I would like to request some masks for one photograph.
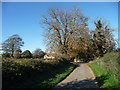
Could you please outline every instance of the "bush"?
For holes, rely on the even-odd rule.
[[[21,54],[15,53],[14,56],[14,58],[19,59],[17,58],[21,58]]]
[[[32,58],[32,53],[28,50],[27,50],[23,52],[22,55],[23,58]]]
[[[55,59],[61,62],[68,63],[70,62],[71,58],[67,55],[56,55]]]
[[[3,58],[2,65],[3,83],[3,89],[4,87],[8,87],[10,86],[15,84],[13,83],[17,83],[24,82],[26,80],[27,80],[32,77],[34,77],[38,75],[40,76],[42,74],[40,73],[53,72],[51,71],[57,68],[59,68],[65,65],[66,65],[66,61],[58,60],[50,60],[34,59],[8,59],[10,58],[6,59]]]
[[[33,56],[35,58],[43,58],[45,54],[45,52],[44,52],[40,49],[36,49],[35,51],[34,49]]]
[[[109,52],[105,54],[104,57],[98,58],[97,57],[95,61],[97,65],[98,64],[100,66],[111,75],[113,75],[115,79],[119,81],[120,83],[120,74],[119,70],[120,66],[120,56],[118,52]]]
[[[15,59],[20,58],[21,58],[21,54],[23,52],[20,50],[16,50],[14,54],[14,58],[17,58]]]
[[[10,57],[10,53],[3,53],[2,56],[3,58]]]

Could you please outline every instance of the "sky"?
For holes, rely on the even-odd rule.
[[[43,29],[39,23],[42,15],[47,13],[47,10],[52,7],[56,7],[64,9],[73,7],[74,6],[78,6],[76,7],[81,8],[82,13],[86,16],[90,17],[89,24],[90,29],[94,29],[95,27],[92,21],[98,17],[102,18],[107,21],[108,21],[110,26],[117,30],[112,34],[116,35],[114,37],[116,40],[118,37],[118,31],[117,33],[118,27],[118,3],[116,2],[2,2],[2,41],[4,41],[14,34],[18,34],[23,40],[24,41],[24,45],[21,49],[23,50],[21,51],[28,50],[33,51],[37,48],[39,48],[43,50],[44,51],[46,50],[46,46],[45,46],[43,34],[45,30]]]

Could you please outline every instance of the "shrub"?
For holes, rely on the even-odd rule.
[[[3,58],[10,57],[10,53],[3,53],[2,56]]]
[[[19,54],[15,53],[14,56],[14,58],[19,59],[17,58],[21,58],[21,54]]]
[[[33,56],[35,58],[43,58],[45,54],[45,52],[44,52],[40,49],[36,49],[35,51],[34,49]]]
[[[119,59],[120,61],[120,56],[118,52],[109,52],[105,54],[104,57],[98,58],[97,57],[95,61],[97,65],[98,64],[100,66],[111,75],[113,75],[115,79],[119,81],[120,83],[120,71],[119,73],[120,64]]]
[[[21,55],[22,51],[20,50],[16,50],[14,54],[14,58],[21,58]]]
[[[3,87],[6,87],[10,85],[13,85],[13,83],[17,83],[24,82],[24,80],[28,80],[30,77],[34,77],[38,75],[41,75],[41,73],[46,72],[44,73],[48,72],[52,72],[52,70],[59,68],[62,66],[66,65],[66,62],[58,60],[50,60],[34,59],[8,59],[10,58],[6,59],[3,58],[2,65],[3,83]]]
[[[23,52],[22,55],[23,58],[32,58],[32,53],[28,50],[27,50]]]

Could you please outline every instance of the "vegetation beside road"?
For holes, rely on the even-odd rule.
[[[104,55],[104,56],[100,58],[96,58],[95,60],[90,63],[89,64],[89,65],[93,71],[95,75],[97,81],[100,88],[120,88],[120,74],[119,70],[120,64],[120,56],[118,52],[111,52]]]
[[[52,88],[53,87],[62,80],[69,74],[72,72],[75,67],[75,65],[71,64],[69,64],[65,66],[58,69],[54,71],[52,72],[54,72],[54,76],[51,76],[51,73],[49,74],[51,77],[49,79],[45,80],[38,85],[37,88]]]
[[[111,82],[109,84],[101,86],[102,87],[112,87],[116,86],[115,82],[120,82],[120,73],[118,69],[119,67],[120,69],[120,59],[119,61],[120,56],[117,51],[119,51],[120,49],[116,47],[118,43],[117,44],[117,40],[115,40],[113,36],[114,36],[113,31],[115,31],[116,30],[106,23],[102,18],[97,18],[93,22],[95,28],[90,30],[89,25],[90,24],[89,20],[90,20],[89,16],[82,14],[81,9],[76,7],[71,7],[70,9],[54,8],[49,8],[48,12],[41,16],[40,24],[41,26],[45,31],[43,34],[44,38],[45,38],[44,42],[46,43],[46,49],[47,53],[38,48],[32,52],[29,50],[22,51],[21,47],[25,44],[21,37],[17,34],[15,34],[11,36],[3,42],[2,43],[2,59],[3,57],[2,64],[3,88],[8,87],[6,88],[13,87],[37,87],[42,88],[40,87],[50,88],[53,86],[57,83],[69,73],[73,70],[74,65],[70,64],[70,61],[73,61],[78,62],[80,59],[80,62],[88,62],[92,60],[96,57],[101,57],[103,58],[98,58],[94,60],[94,62],[90,65],[95,73],[96,73],[96,78],[99,77],[105,78],[105,77],[109,78],[110,77],[107,82]],[[30,41],[34,43],[35,39],[34,41]],[[101,79],[97,81],[102,81]],[[115,51],[116,52],[111,52],[111,51]],[[48,60],[43,60],[46,59]]]
[[[30,84],[31,81],[33,86],[35,86],[33,85],[40,83],[41,81],[42,83],[38,86],[41,87],[45,87],[41,84],[47,82],[47,83],[43,85],[50,85],[47,87],[50,87],[56,84],[57,83],[69,73],[73,70],[74,65],[71,65],[68,60],[63,60],[63,58],[62,58],[59,60],[50,60],[34,59],[14,59],[10,58],[6,59],[3,58],[2,65],[2,67],[3,81],[4,79],[3,84],[3,88],[18,87],[23,87],[23,86],[27,87],[31,87],[31,84],[30,86],[26,84]],[[43,81],[44,81],[43,83],[42,81]]]

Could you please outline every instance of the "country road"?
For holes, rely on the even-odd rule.
[[[56,85],[53,89],[60,88],[71,88],[75,89],[86,88],[99,88],[96,82],[95,77],[90,67],[86,64],[80,64],[76,67],[78,68],[74,68],[76,69],[68,76],[62,81]]]

